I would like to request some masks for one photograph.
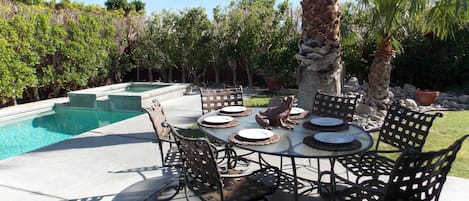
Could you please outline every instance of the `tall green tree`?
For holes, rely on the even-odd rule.
[[[136,11],[137,12],[141,11],[145,9],[145,3],[144,3],[140,0],[133,0],[133,1],[129,3],[131,4],[129,4],[131,9]]]
[[[121,9],[125,10],[128,9],[129,5],[127,1],[128,0],[107,0],[104,4],[108,10],[117,10]]]
[[[176,32],[179,49],[181,56],[177,65],[180,69],[182,73],[182,82],[186,82],[186,76],[189,76],[192,82],[197,82],[202,74],[200,71],[204,72],[210,58],[209,52],[205,51],[208,49],[208,31],[211,25],[203,8],[199,7],[200,8],[194,8],[187,10],[187,9],[181,12],[181,16],[178,20],[176,26]]]
[[[2,56],[0,56],[0,77],[2,84],[0,88],[0,91],[3,97],[11,98],[14,105],[17,105],[17,98],[22,98],[25,89],[30,86],[35,86],[37,83],[37,78],[34,73],[32,66],[39,62],[39,57],[35,52],[30,49],[34,39],[33,34],[34,26],[30,26],[30,21],[29,17],[21,15],[15,15],[8,19],[0,18],[0,39],[0,49],[2,49]]]
[[[368,88],[365,99],[366,104],[381,109],[385,109],[390,102],[389,95],[389,89],[392,67],[392,60],[396,55],[396,51],[400,51],[400,45],[396,37],[400,33],[404,32],[402,23],[410,23],[404,19],[410,18],[410,21],[418,22],[416,28],[423,34],[429,34],[442,39],[452,35],[456,30],[462,28],[463,25],[468,23],[467,7],[460,5],[464,5],[464,1],[458,0],[443,0],[439,1],[425,0],[363,0],[359,2],[369,11],[371,20],[370,28],[372,35],[378,45],[376,50],[373,55],[374,57],[368,76]]]
[[[209,48],[211,56],[210,62],[212,63],[215,78],[215,85],[220,85],[220,71],[224,69],[228,66],[228,57],[227,53],[228,37],[228,15],[224,12],[220,6],[217,6],[213,11],[213,19],[211,28],[210,33],[211,38]]]

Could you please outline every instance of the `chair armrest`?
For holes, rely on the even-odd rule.
[[[404,151],[402,150],[372,150],[368,151],[362,154],[377,154],[381,153],[385,154],[390,153],[400,153]]]
[[[161,141],[171,143],[177,143],[172,139],[158,139]]]
[[[269,171],[278,175],[279,178],[280,174],[280,170],[277,167],[269,166],[270,167],[266,167],[253,171],[238,171],[231,169],[226,171],[229,171],[227,172],[234,171],[230,174],[221,174],[221,177],[224,178],[234,178],[248,176],[256,174],[256,173],[269,172]]]

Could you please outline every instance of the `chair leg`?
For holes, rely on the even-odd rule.
[[[321,194],[321,187],[322,189],[321,184],[320,178],[322,175],[321,176],[320,165],[320,160],[321,159],[317,158],[317,172],[318,182],[319,180],[318,185],[318,193]]]
[[[280,171],[283,171],[283,156],[280,156]]]

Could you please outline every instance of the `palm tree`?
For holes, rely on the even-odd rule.
[[[298,99],[298,104],[308,110],[312,108],[313,99],[317,90],[333,95],[338,95],[341,91],[341,74],[343,66],[341,58],[340,41],[340,17],[339,0],[303,0],[301,4],[303,12],[302,23],[302,37],[299,46],[299,52],[295,57],[300,63],[297,73],[297,80],[299,88]]]
[[[365,104],[381,109],[385,109],[390,102],[389,97],[389,88],[392,66],[391,62],[400,46],[395,37],[398,33],[403,33],[403,23],[410,23],[404,19],[410,18],[420,32],[426,34],[430,33],[440,39],[444,39],[448,36],[453,34],[458,28],[462,28],[467,21],[467,8],[464,0],[442,0],[438,1],[432,0],[361,0],[359,3],[371,13],[371,23],[369,27],[373,37],[377,40],[377,48],[374,53],[374,59],[370,67],[368,78],[368,89],[365,98]]]

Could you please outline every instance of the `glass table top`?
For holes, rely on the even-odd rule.
[[[373,140],[369,133],[358,127],[351,124],[347,129],[345,129],[334,133],[339,133],[351,135],[362,144],[360,148],[343,151],[328,151],[314,148],[303,143],[304,138],[322,132],[309,129],[303,127],[302,123],[308,121],[315,116],[310,116],[303,119],[298,120],[298,124],[293,129],[279,128],[275,128],[271,131],[280,135],[280,139],[278,142],[266,145],[245,145],[233,144],[236,146],[244,149],[267,154],[303,158],[327,158],[350,155],[363,152],[369,149],[373,145]],[[255,115],[259,113],[260,110],[264,110],[267,108],[252,108],[254,111],[251,115],[242,117],[233,117],[241,122],[238,126],[227,128],[209,128],[200,126],[200,129],[208,135],[230,144],[229,136],[243,129],[262,128],[255,120]],[[204,119],[209,116],[217,115],[217,111],[208,113],[200,117],[198,122],[200,122]]]

